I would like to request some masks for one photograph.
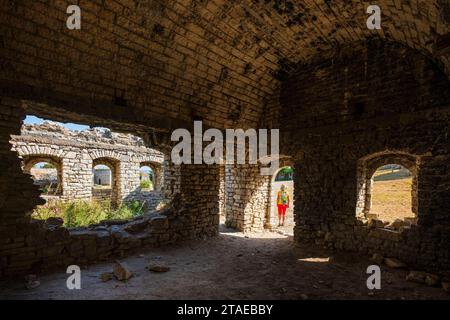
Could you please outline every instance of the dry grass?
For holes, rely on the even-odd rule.
[[[390,222],[394,221],[396,219],[403,219],[409,217],[415,217],[411,210],[412,206],[411,187],[412,189],[412,177],[403,177],[398,171],[393,174],[388,171],[377,171],[374,176],[380,179],[375,178],[373,183],[372,198],[372,206],[370,212],[378,215],[379,219],[383,221]]]

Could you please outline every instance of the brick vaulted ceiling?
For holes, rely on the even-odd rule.
[[[449,0],[381,0],[377,1],[331,0],[120,0],[63,1],[59,0],[0,0],[0,86],[3,95],[12,95],[59,106],[68,110],[101,115],[105,117],[119,117],[123,114],[126,119],[162,128],[176,125],[172,120],[191,121],[193,117],[202,117],[208,125],[220,127],[256,125],[280,81],[280,72],[299,62],[305,63],[325,51],[337,50],[345,44],[363,41],[368,38],[379,37],[398,42],[424,53],[439,64],[445,70],[450,70],[449,38],[450,8]],[[78,31],[65,28],[67,6],[77,3],[82,11],[82,29]],[[366,26],[368,4],[378,4],[382,10],[382,30],[376,31],[368,30]]]

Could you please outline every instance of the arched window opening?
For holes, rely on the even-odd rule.
[[[139,186],[141,191],[161,191],[163,182],[163,167],[161,163],[154,162],[150,161],[146,161],[139,164]]]
[[[56,195],[60,193],[61,185],[58,178],[58,171],[55,165],[49,162],[38,162],[30,169],[30,173],[32,176],[35,184],[39,186],[40,189],[44,195]]]
[[[418,222],[418,169],[419,159],[415,156],[402,153],[381,153],[374,156],[363,158],[359,163],[358,167],[356,216],[361,220],[368,223],[372,226],[387,228],[399,231],[403,231]]]
[[[281,168],[276,175],[275,180],[275,182],[292,181],[293,181],[293,168],[288,166],[287,167]]]
[[[55,157],[49,156],[38,155],[34,156],[23,156],[23,171],[31,175],[35,185],[38,185],[43,197],[47,198],[50,197],[58,197],[62,195],[63,188],[62,187],[62,169],[61,160]]]
[[[94,174],[94,186],[97,187],[102,187],[111,188],[112,180],[112,175],[111,170],[108,166],[101,164],[94,166],[93,172]]]
[[[120,170],[119,165],[119,160],[104,157],[93,160],[92,175],[93,183],[92,192],[92,196],[93,200],[104,203],[109,203],[114,207],[118,204],[119,196],[119,174]]]
[[[153,170],[150,166],[146,165],[144,165],[140,167],[140,186],[141,190],[149,191],[153,191],[155,188],[155,174]]]

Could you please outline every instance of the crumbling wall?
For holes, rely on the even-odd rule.
[[[160,193],[146,192],[140,192],[140,163],[152,163],[158,175],[162,175],[164,158],[164,153],[146,147],[141,139],[132,135],[113,133],[107,130],[95,129],[78,132],[70,131],[55,123],[47,122],[40,125],[24,125],[20,135],[13,135],[11,140],[12,148],[21,157],[30,161],[30,159],[52,158],[59,159],[62,163],[60,167],[62,189],[61,200],[68,200],[80,199],[89,200],[93,198],[99,200],[111,199],[114,204],[123,200],[129,201],[136,200],[144,201],[153,210],[163,199]],[[93,188],[93,168],[99,164],[107,165],[111,169],[112,175],[112,181],[111,190],[98,190]],[[158,189],[163,188],[159,183]]]
[[[30,219],[30,215],[35,206],[44,203],[37,186],[33,182],[30,175],[23,172],[17,152],[11,150],[11,134],[19,137],[21,124],[26,115],[21,101],[2,98],[0,102],[0,151],[3,169],[0,174],[0,277],[18,274],[43,272],[56,268],[65,268],[71,264],[83,265],[126,255],[146,247],[158,246],[183,240],[217,235],[219,219],[218,196],[219,187],[218,183],[219,173],[218,166],[202,166],[192,165],[174,166],[168,158],[163,160],[168,169],[164,171],[164,189],[158,192],[159,197],[164,194],[166,206],[158,211],[150,211],[142,217],[126,221],[105,221],[97,225],[70,230],[61,226],[62,221],[51,217],[46,221]],[[136,163],[149,160],[139,156],[131,158]],[[110,146],[116,152],[121,146]]]
[[[299,71],[284,84],[281,93],[281,145],[284,153],[292,155],[297,169],[295,173],[295,213],[296,219],[295,238],[297,242],[312,242],[333,248],[380,254],[401,259],[412,266],[442,273],[449,272],[450,256],[450,144],[449,136],[450,118],[450,84],[448,78],[436,65],[418,53],[396,44],[373,41],[343,49],[328,60],[323,60],[311,64],[299,66]],[[410,155],[419,159],[417,169],[417,208],[418,224],[399,232],[365,224],[356,218],[358,191],[358,164],[361,159],[385,153],[394,153]]]

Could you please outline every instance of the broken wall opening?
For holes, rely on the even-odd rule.
[[[94,159],[103,158],[120,159],[120,168],[122,177],[120,185],[123,201],[132,201],[139,189],[139,173],[140,163],[149,161],[161,164],[161,194],[165,203],[159,210],[151,209],[140,217],[124,219],[120,221],[110,220],[74,229],[66,229],[59,219],[36,220],[30,217],[36,207],[45,204],[38,186],[34,185],[30,175],[23,172],[19,151],[33,142],[41,141],[38,136],[29,136],[25,139],[21,134],[22,122],[28,112],[28,106],[32,106],[34,114],[63,121],[79,120],[80,114],[74,115],[51,107],[12,99],[1,98],[0,103],[0,152],[5,171],[0,173],[0,276],[26,273],[33,269],[34,274],[73,264],[82,265],[124,256],[146,247],[153,247],[190,239],[202,238],[217,235],[218,229],[218,168],[191,165],[181,166],[172,165],[168,156],[169,146],[157,146],[165,151],[147,155],[145,144],[130,147],[136,153],[118,158],[117,153],[121,150],[130,150],[129,146],[124,148],[119,144],[109,145],[109,149],[101,152],[97,151],[90,154],[80,153],[62,148],[48,148],[48,154],[62,158],[64,194],[63,201],[70,199],[81,201],[92,198],[93,177],[92,172]],[[130,123],[121,124],[117,122],[111,122],[117,130],[133,134]],[[74,162],[83,167],[83,173],[71,173],[64,167]],[[77,145],[81,149],[88,148],[82,142],[71,139],[69,146]],[[85,123],[92,125],[102,122],[88,117]],[[79,187],[75,192],[68,187],[74,180]],[[18,201],[19,193],[21,198],[26,197],[29,201]],[[52,137],[45,142],[56,142]],[[91,148],[96,142],[88,141]],[[106,120],[102,125],[109,125]]]

